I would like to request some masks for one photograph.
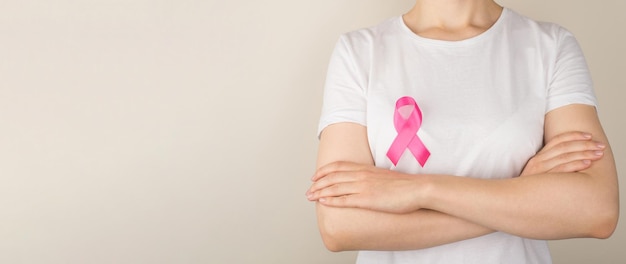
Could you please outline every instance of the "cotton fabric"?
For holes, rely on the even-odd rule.
[[[576,40],[570,32],[555,24],[535,21],[504,7],[500,17],[492,27],[478,36],[460,41],[445,41],[423,38],[413,33],[404,23],[400,16],[389,19],[376,26],[343,34],[336,45],[329,66],[318,133],[331,123],[350,122],[366,126],[370,148],[376,166],[413,174],[443,174],[490,179],[518,177],[526,162],[542,147],[544,118],[547,112],[569,104],[597,105],[584,56]],[[382,251],[363,251],[359,253],[357,264],[384,263],[481,263],[552,263],[546,242],[527,239],[499,232],[480,237],[423,250],[394,252]],[[423,114],[422,124],[417,134],[431,153],[424,167],[420,166],[409,151],[405,151],[397,165],[393,165],[386,154],[397,133],[392,122],[396,99],[409,95],[416,100]]]

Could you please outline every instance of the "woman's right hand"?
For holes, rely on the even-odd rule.
[[[593,161],[601,159],[604,153],[605,145],[599,142],[593,141],[591,134],[580,132],[567,132],[556,136],[552,139],[534,156],[528,161],[520,176],[524,176],[543,173],[556,172],[562,172],[563,173],[580,171],[590,167]]]

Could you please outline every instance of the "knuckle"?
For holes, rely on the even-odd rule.
[[[319,191],[319,196],[322,197],[330,197],[334,196],[337,192],[337,186],[335,185],[331,186],[330,186]]]
[[[590,141],[585,141],[583,146],[584,146],[585,149],[596,149],[598,144],[596,142]]]
[[[332,168],[336,170],[344,166],[345,165],[345,161],[336,161],[331,164]]]
[[[344,206],[348,204],[348,196],[341,196],[333,199],[333,200],[335,204],[340,206]]]
[[[604,152],[602,151],[592,150],[588,150],[590,151],[585,151],[583,157],[589,159],[598,159],[604,156]]]
[[[562,164],[567,163],[567,162],[572,160],[572,155],[569,153],[565,153],[560,155],[559,155],[555,157],[555,159],[558,163]]]
[[[564,143],[565,147],[570,150],[573,151],[587,149],[593,146],[589,141],[571,141]]]
[[[328,195],[328,190],[326,189],[322,189],[318,191],[317,192],[317,196],[322,197],[324,197]]]
[[[571,132],[564,132],[566,133],[562,133],[555,136],[549,141],[554,142],[560,142],[565,141],[573,136]]]
[[[560,166],[557,166],[549,171],[550,172],[556,173],[565,172],[566,168],[566,166],[562,165],[558,165]]]
[[[568,143],[566,142],[562,142],[554,146],[554,149],[557,151],[561,152],[565,152],[568,148]]]
[[[570,162],[562,165],[563,166],[559,166],[559,171],[557,172],[575,172],[584,169],[588,166],[585,162],[581,160],[577,160],[577,161]]]

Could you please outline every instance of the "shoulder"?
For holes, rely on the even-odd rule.
[[[382,40],[393,36],[397,36],[401,33],[402,20],[401,16],[394,16],[396,17],[389,18],[376,25],[344,33],[339,37],[339,43],[355,50],[367,49],[371,48]]]
[[[511,34],[516,37],[525,38],[537,41],[544,46],[547,45],[556,47],[563,41],[575,41],[575,38],[571,31],[556,23],[536,20],[528,17],[510,9],[505,9],[504,12],[507,12],[507,17],[506,26]]]
[[[340,36],[336,44],[331,61],[331,66],[336,64],[347,65],[362,73],[366,73],[370,67],[373,54],[377,53],[391,42],[396,42],[401,32],[402,18],[398,16],[386,20],[374,26],[360,29],[344,33]]]

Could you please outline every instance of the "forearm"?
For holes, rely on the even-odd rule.
[[[615,227],[618,211],[617,183],[606,182],[606,180],[583,173],[569,173],[557,174],[550,173],[502,180],[489,180],[450,176],[433,175],[425,177],[429,185],[424,207],[449,214],[493,229],[523,237],[546,240],[579,237],[597,237],[602,238],[610,236]]]
[[[489,229],[462,219],[430,210],[420,210],[407,214],[392,214],[368,210],[352,208],[337,208],[324,206],[318,203],[317,207],[318,223],[322,237],[327,248],[332,251],[365,250],[389,250],[389,251],[422,249],[447,244],[477,237],[494,232]]]
[[[339,124],[327,127],[321,142],[317,170],[312,179],[314,183],[306,194],[308,199],[317,203],[320,230],[328,248],[335,251],[360,249],[383,250],[397,250],[425,248],[454,242],[483,235],[495,230],[533,239],[558,239],[574,237],[608,237],[614,231],[619,213],[619,204],[617,174],[611,149],[592,106],[572,105],[548,112],[545,121],[545,138],[552,155],[548,159],[561,156],[554,165],[566,164],[584,157],[587,147],[569,152],[559,144],[549,144],[560,135],[584,131],[594,136],[585,138],[605,145],[603,157],[567,173],[543,173],[539,170],[521,177],[495,180],[439,175],[411,175],[375,167],[368,148],[365,127],[353,124]],[[559,156],[565,153],[576,154]]]

